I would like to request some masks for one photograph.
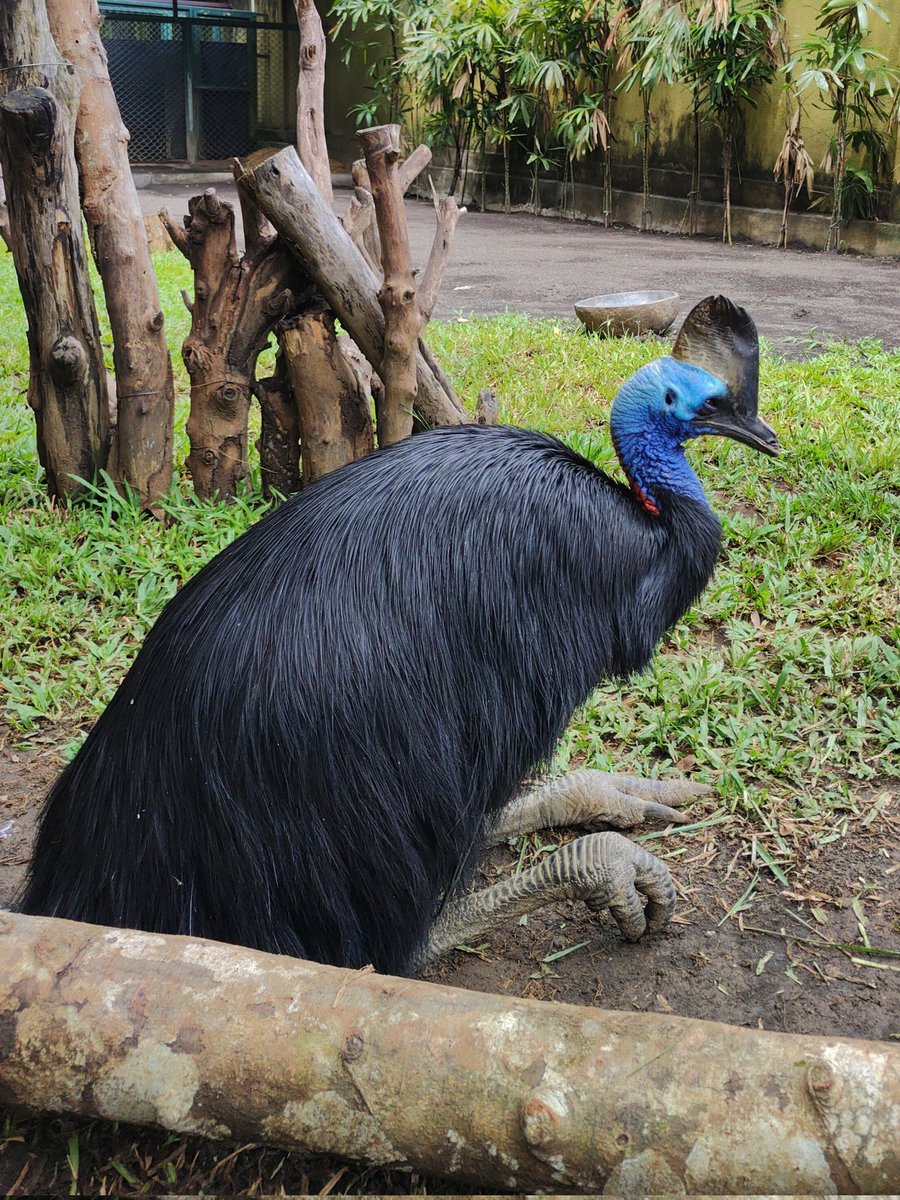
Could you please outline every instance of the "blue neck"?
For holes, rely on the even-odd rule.
[[[619,460],[637,498],[646,509],[655,515],[659,515],[658,490],[662,489],[695,500],[708,506],[708,502],[700,482],[686,458],[683,446],[655,426],[651,418],[643,427],[622,428],[611,422],[612,438]]]

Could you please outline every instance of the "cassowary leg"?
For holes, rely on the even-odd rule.
[[[684,804],[711,791],[708,786],[688,781],[660,781],[585,769],[556,779],[545,785],[523,793],[508,804],[485,829],[487,844],[499,844],[507,838],[551,827],[632,829],[652,820],[682,824],[690,820],[671,806]]]
[[[626,938],[636,941],[646,930],[658,930],[667,924],[675,907],[675,889],[667,867],[641,847],[613,832],[589,834],[565,845],[532,868],[484,890],[449,903],[433,926],[426,952],[426,959],[434,958],[457,945],[471,943],[492,930],[498,922],[529,913],[550,902],[579,899],[596,911],[609,909]],[[641,895],[646,898],[646,907],[642,904]]]

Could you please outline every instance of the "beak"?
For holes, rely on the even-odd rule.
[[[724,436],[743,443],[761,452],[771,456],[778,456],[780,452],[779,442],[775,433],[771,426],[756,414],[739,411],[734,405],[730,395],[718,402],[715,407],[709,406],[694,417],[691,424],[698,433]]]

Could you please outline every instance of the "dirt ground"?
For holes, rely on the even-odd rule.
[[[552,905],[519,923],[506,924],[486,943],[451,953],[428,969],[427,977],[452,986],[625,1010],[655,1011],[782,1031],[893,1040],[900,1036],[900,808],[887,783],[857,796],[863,818],[840,817],[827,829],[781,820],[779,831],[795,850],[792,859],[779,865],[788,882],[778,881],[756,851],[766,834],[728,813],[703,828],[651,838],[646,848],[667,857],[679,891],[679,908],[669,930],[632,946],[624,942],[609,917],[597,919],[578,903]],[[79,1139],[83,1179],[90,1178],[90,1189],[134,1196],[142,1186],[158,1194],[260,1194],[284,1188],[286,1194],[314,1194],[324,1189],[359,1193],[458,1192],[460,1187],[406,1175],[374,1173],[253,1146],[243,1148],[100,1122],[18,1117],[0,1135],[0,1194],[46,1194],[69,1183],[71,1138]],[[18,749],[9,731],[0,734],[0,907],[10,902],[27,864],[40,799],[61,766],[58,751],[73,731],[50,728],[32,749]],[[515,868],[520,855],[526,866],[542,846],[573,837],[571,831],[557,831],[488,852],[475,883],[482,885]],[[715,800],[697,802],[690,814],[700,823],[716,811]]]
[[[698,801],[690,812],[696,823],[714,815],[706,827],[650,838],[648,849],[667,857],[678,888],[679,906],[670,928],[633,946],[623,941],[610,917],[596,918],[581,904],[550,905],[521,923],[505,923],[486,943],[447,954],[426,972],[426,977],[463,988],[627,1010],[668,1013],[789,1032],[900,1040],[900,809],[887,782],[857,797],[863,818],[838,817],[828,829],[782,820],[778,830],[793,848],[793,858],[780,864],[786,883],[775,878],[756,851],[767,835],[736,817],[716,813],[715,799]],[[397,1172],[366,1171],[326,1159],[186,1138],[161,1132],[64,1117],[11,1115],[0,1132],[0,1194],[36,1195],[71,1186],[72,1139],[76,1140],[84,1191],[136,1196],[142,1189],[156,1194],[291,1195],[343,1192],[358,1194],[459,1193],[459,1185]],[[73,730],[49,728],[31,749],[17,749],[16,738],[0,728],[0,908],[12,900],[28,862],[38,804],[61,766],[59,751]],[[489,851],[475,881],[480,886],[533,859],[540,847],[570,838],[569,829]]]
[[[780,864],[787,883],[779,881],[754,850],[767,839],[758,828],[727,814],[706,828],[651,838],[646,848],[668,859],[679,893],[679,908],[669,931],[630,946],[609,917],[595,918],[581,903],[556,904],[528,917],[526,924],[506,924],[486,944],[449,954],[428,970],[427,977],[453,986],[626,1010],[656,1011],[785,1031],[900,1040],[900,806],[888,783],[858,796],[863,819],[839,818],[831,830],[782,819],[780,831],[795,849],[793,859]],[[0,907],[10,903],[27,865],[40,800],[61,766],[56,746],[63,745],[70,731],[49,729],[37,749],[17,750],[13,736],[0,736]],[[528,866],[541,843],[555,845],[576,835],[571,831],[550,831],[527,843],[491,850],[479,870],[481,886],[514,869],[521,853]],[[689,810],[696,822],[716,811],[715,796]],[[866,942],[888,955],[868,953]]]
[[[889,347],[900,345],[900,260],[825,254],[738,242],[730,248],[715,239],[648,234],[586,222],[513,214],[470,212],[460,221],[434,315],[443,321],[470,314],[491,315],[513,311],[539,317],[574,317],[574,302],[599,294],[644,289],[677,291],[682,299],[682,318],[697,300],[712,293],[724,293],[751,311],[762,335],[787,357],[808,357],[817,342],[828,336],[852,340],[877,336]],[[180,182],[176,172],[166,183],[152,183],[139,191],[145,214],[166,206],[178,217],[187,211],[187,199],[204,188],[202,176]],[[424,268],[435,232],[432,204],[408,199],[406,207],[414,264]],[[216,183],[221,196],[237,202],[233,183]],[[348,200],[337,192],[336,211],[343,212]]]

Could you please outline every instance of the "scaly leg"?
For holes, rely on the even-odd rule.
[[[487,845],[499,844],[507,838],[545,828],[575,826],[594,830],[600,828],[631,829],[651,820],[683,824],[690,819],[669,806],[684,804],[711,791],[708,786],[688,781],[660,781],[585,769],[557,779],[545,785],[523,793],[508,804],[485,829]]]
[[[647,930],[658,930],[667,924],[675,907],[675,890],[667,867],[647,851],[618,834],[607,832],[587,835],[565,845],[525,872],[448,904],[433,927],[425,957],[430,960],[459,944],[472,942],[491,930],[499,921],[526,914],[550,902],[579,898],[595,911],[609,909],[626,938],[636,941]],[[642,904],[641,893],[646,897],[646,907]]]

